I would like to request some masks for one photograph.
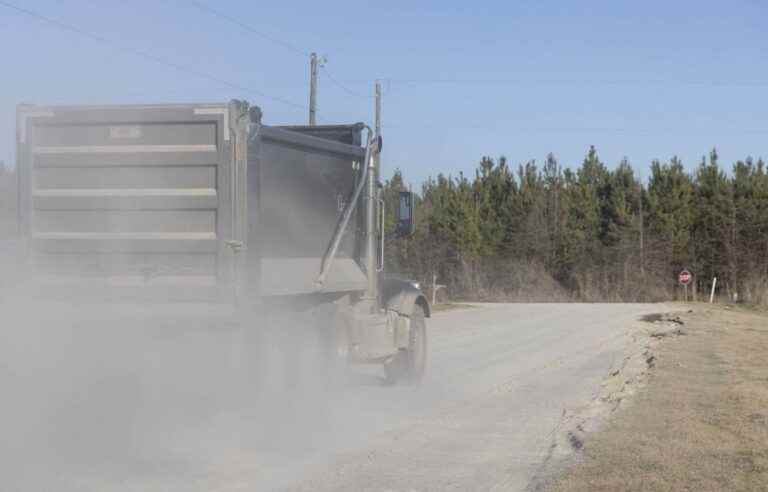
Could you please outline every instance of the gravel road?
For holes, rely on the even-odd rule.
[[[659,311],[659,306],[636,304],[499,304],[437,314],[429,323],[432,345],[429,377],[421,388],[370,389],[355,395],[359,408],[371,413],[377,432],[359,431],[366,435],[365,443],[359,448],[336,457],[294,490],[395,490],[399,491],[480,490],[524,490],[545,460],[564,410],[571,411],[589,401],[599,388],[600,382],[621,359],[630,334],[640,315]]]
[[[45,374],[39,368],[25,377],[6,360],[8,380],[17,384],[24,377],[32,378],[16,400],[19,415],[7,414],[26,449],[14,449],[11,437],[1,449],[13,456],[23,474],[13,486],[23,486],[44,467],[57,490],[260,490],[332,491],[525,490],[545,462],[563,414],[589,402],[599,390],[601,381],[620,360],[641,315],[665,310],[665,306],[637,304],[492,304],[438,313],[429,321],[429,371],[421,387],[385,387],[378,367],[358,369],[347,385],[330,392],[311,382],[291,391],[277,389],[254,397],[232,371],[231,350],[205,333],[190,336],[167,331],[150,346],[133,351],[131,343],[121,340],[122,350],[109,357],[76,357],[80,391],[62,368],[71,357],[60,355]],[[40,427],[24,409],[51,404],[51,392],[31,392],[35,377],[56,388],[54,395],[77,395],[76,403],[58,404],[51,411],[34,413],[50,430],[36,437],[24,428]],[[61,334],[57,336],[74,348],[78,340]],[[67,446],[77,441],[77,453]]]

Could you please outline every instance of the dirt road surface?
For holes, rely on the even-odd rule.
[[[305,378],[293,389],[278,385],[265,392],[251,392],[236,361],[242,358],[219,327],[190,332],[179,326],[148,334],[148,339],[63,330],[51,335],[49,327],[25,331],[25,341],[4,339],[3,385],[11,405],[2,409],[4,441],[0,446],[0,455],[7,470],[0,475],[4,490],[54,488],[58,490],[211,490],[380,491],[525,490],[544,465],[564,414],[589,402],[599,392],[601,382],[621,361],[643,314],[670,310],[667,306],[634,304],[495,304],[438,313],[430,320],[429,372],[421,386],[385,387],[379,368],[362,368],[342,387],[327,391],[320,382]],[[53,350],[57,355],[45,364],[30,364],[30,353],[47,360]],[[122,317],[120,322],[137,326],[142,322]]]

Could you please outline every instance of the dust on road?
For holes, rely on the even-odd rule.
[[[660,309],[658,305],[578,304],[501,304],[483,306],[476,310],[457,311],[437,316],[431,324],[433,347],[431,372],[425,388],[438,397],[424,400],[401,400],[403,408],[391,413],[390,425],[381,432],[371,435],[362,446],[333,457],[322,466],[307,470],[309,478],[287,489],[300,491],[319,490],[422,491],[437,490],[524,490],[537,475],[562,430],[564,414],[571,414],[593,401],[600,390],[600,383],[612,369],[621,365],[633,340],[642,329],[641,316]]]
[[[359,368],[345,386],[328,392],[310,384],[296,391],[253,392],[236,351],[241,341],[236,330],[189,312],[191,331],[184,322],[169,322],[159,333],[151,330],[152,311],[116,318],[109,311],[100,314],[105,330],[57,325],[55,317],[25,333],[23,339],[4,340],[3,383],[15,399],[3,409],[4,440],[0,452],[14,459],[1,480],[26,485],[45,475],[47,487],[59,490],[463,490],[524,490],[540,470],[562,425],[563,416],[594,401],[607,374],[624,362],[626,349],[641,328],[640,316],[661,310],[658,305],[584,304],[497,304],[439,313],[430,321],[430,371],[421,387],[385,387],[379,367]],[[120,335],[120,326],[137,333]]]

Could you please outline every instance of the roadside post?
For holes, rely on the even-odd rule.
[[[688,302],[688,285],[692,282],[693,276],[689,270],[685,269],[678,274],[678,280],[679,284],[683,286],[684,290],[684,302]]]
[[[432,283],[432,304],[433,306],[437,304],[437,291],[442,288],[446,288],[446,285],[443,285],[437,284],[437,274],[433,274]]]

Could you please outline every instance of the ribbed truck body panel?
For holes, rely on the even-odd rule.
[[[57,294],[130,298],[194,300],[217,299],[231,274],[224,242],[232,238],[232,223],[236,207],[231,191],[232,145],[237,136],[230,133],[229,105],[175,105],[167,106],[59,107],[46,108],[23,106],[19,107],[20,221],[29,245],[29,257],[35,278],[47,294]]]
[[[36,287],[44,296],[88,299],[227,302],[255,298],[362,291],[366,285],[366,275],[360,267],[360,223],[349,227],[333,267],[320,293],[316,281],[323,257],[356,182],[364,152],[360,144],[361,125],[275,128],[261,124],[260,111],[236,100],[225,104],[136,106],[18,107],[18,165],[20,181],[19,218]]]

